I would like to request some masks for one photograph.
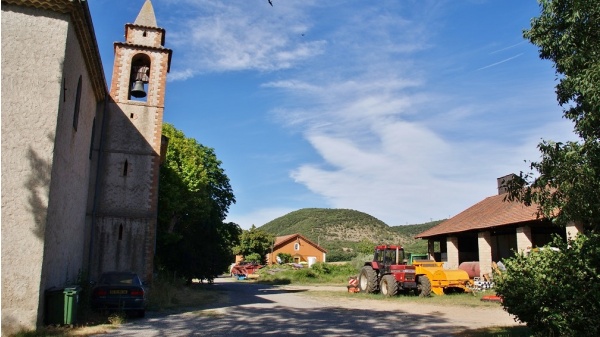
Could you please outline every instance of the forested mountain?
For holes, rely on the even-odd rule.
[[[287,214],[271,221],[260,227],[260,229],[277,236],[299,233],[328,250],[327,261],[332,261],[350,260],[360,253],[371,253],[375,244],[399,244],[405,247],[406,251],[424,253],[426,249],[426,240],[414,240],[414,236],[438,224],[443,220],[422,224],[391,227],[373,216],[354,210],[342,209],[304,208]]]

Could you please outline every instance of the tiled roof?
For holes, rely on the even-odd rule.
[[[276,236],[274,245],[277,247],[278,246],[282,243],[287,241],[292,238],[294,238],[300,234],[291,234],[293,235],[279,236],[277,238]]]
[[[275,238],[274,249],[276,249],[291,241],[295,240],[298,238],[300,238],[318,249],[326,253],[328,251],[326,250],[310,240],[300,234],[290,234],[292,235],[280,236]]]
[[[504,201],[506,194],[501,194],[486,198],[455,216],[447,220],[432,228],[417,235],[416,238],[426,238],[434,236],[468,231],[508,225],[525,222],[538,220],[537,213],[537,205],[526,206],[519,202]]]

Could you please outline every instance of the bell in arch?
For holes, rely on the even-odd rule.
[[[132,78],[133,86],[130,91],[131,96],[138,98],[142,98],[146,97],[147,93],[145,92],[144,85],[146,83],[148,83],[149,79],[148,72],[150,68],[146,65],[137,65],[132,67]]]
[[[136,80],[133,85],[133,87],[131,90],[131,94],[133,97],[140,98],[146,97],[147,94],[146,93],[144,87],[144,82],[141,80]]]

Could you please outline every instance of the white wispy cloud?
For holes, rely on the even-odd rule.
[[[523,55],[523,53],[520,53],[516,55],[502,60],[480,68],[476,69],[476,71],[478,71],[490,68],[507,62],[517,58]]]
[[[326,41],[301,36],[311,28],[303,20],[303,7],[310,6],[310,2],[306,2],[301,6],[295,5],[279,6],[275,9],[248,2],[238,2],[232,3],[208,1],[174,1],[178,5],[185,4],[186,11],[181,13],[181,20],[171,23],[175,31],[170,31],[169,41],[178,50],[179,56],[174,62],[174,74],[170,80],[184,80],[203,73],[247,70],[274,71],[293,67],[298,63],[321,54],[326,46]]]
[[[490,53],[490,54],[494,54],[508,50],[521,46],[527,43],[528,42],[524,40],[520,42],[512,45],[495,50],[491,52]]]
[[[261,87],[266,98],[278,98],[278,103],[269,112],[274,121],[291,132],[301,135],[318,156],[314,161],[303,161],[290,169],[289,177],[313,193],[324,198],[329,207],[357,209],[377,217],[392,225],[423,222],[451,216],[485,197],[495,193],[496,184],[494,179],[524,167],[523,160],[536,156],[535,144],[544,133],[569,134],[563,123],[550,124],[540,121],[536,127],[516,127],[530,111],[532,89],[511,92],[513,103],[505,99],[499,83],[496,96],[472,83],[470,88],[453,88],[453,94],[435,92],[429,88],[435,80],[434,67],[420,59],[420,53],[435,45],[429,29],[436,15],[406,14],[401,2],[386,4],[394,10],[372,5],[363,12],[339,13],[336,23],[310,21],[305,12],[328,3],[279,2],[273,11],[270,6],[257,8],[257,3],[198,1],[191,3],[180,30],[171,36],[183,56],[171,75],[171,80],[184,80],[205,72],[255,71],[274,75],[266,78]],[[259,225],[297,209],[267,207],[230,218],[237,223]],[[521,53],[476,69],[483,70],[520,58]],[[440,58],[440,63],[455,66],[450,60]],[[327,27],[314,34],[316,25]],[[495,51],[512,49],[521,43]],[[431,8],[422,6],[423,13]]]

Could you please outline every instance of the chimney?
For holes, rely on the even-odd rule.
[[[515,174],[510,174],[499,178],[497,178],[497,183],[498,193],[499,195],[504,194],[508,192],[508,183],[515,178]]]

